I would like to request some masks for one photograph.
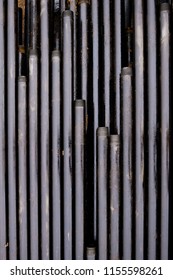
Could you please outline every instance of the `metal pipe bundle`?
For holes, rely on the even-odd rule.
[[[171,238],[173,230],[171,215],[173,201],[172,180],[172,165],[173,155],[171,146],[173,118],[171,112],[172,98],[171,94],[172,88],[171,78],[172,68],[172,1],[140,0],[51,0],[17,0],[0,0],[0,259],[84,260],[161,259],[173,259],[173,243]]]

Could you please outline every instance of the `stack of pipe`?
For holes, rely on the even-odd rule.
[[[173,245],[171,237],[173,230],[171,215],[173,202],[172,171],[173,152],[170,144],[172,139],[173,119],[171,111],[172,99],[171,67],[172,63],[172,1],[146,0],[27,0],[23,1],[7,0],[0,0],[0,259],[41,259],[45,260],[52,259],[78,260],[159,259],[173,259]]]

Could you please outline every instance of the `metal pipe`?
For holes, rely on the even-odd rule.
[[[73,13],[73,88],[73,99],[75,100],[77,97],[77,82],[78,84],[77,75],[77,54],[78,56],[77,49],[77,31],[78,33],[77,24],[77,14],[78,16],[77,8],[77,4],[78,6],[77,0],[73,0],[69,1],[70,5],[70,9]]]
[[[67,6],[67,2],[66,4],[67,0],[59,0],[61,1],[60,6],[61,4],[61,13],[62,13],[66,10]]]
[[[94,0],[92,1],[91,2],[91,17],[93,34],[92,39],[92,64],[93,70],[92,79],[93,101],[93,119],[94,117],[93,124],[93,135],[94,147],[93,151],[94,165],[94,189],[92,192],[93,197],[94,206],[90,207],[89,205],[88,210],[92,213],[89,213],[89,219],[90,223],[89,228],[92,228],[93,222],[94,224],[94,234],[91,234],[94,238],[95,241],[97,237],[96,228],[97,230],[97,196],[96,192],[97,186],[96,188],[97,174],[96,152],[96,143],[97,141],[96,132],[99,125],[99,49],[100,51],[99,42],[99,2],[98,0]],[[94,212],[93,214],[93,209],[94,207]],[[93,215],[94,217],[91,216]]]
[[[84,258],[84,201],[85,179],[85,101],[83,100],[76,100],[74,104],[75,115],[74,120],[74,146],[75,152],[74,157],[75,167],[74,165],[75,171],[75,259],[79,260],[83,260]]]
[[[133,36],[132,38],[133,32],[133,7],[134,3],[132,1],[126,0],[122,0],[124,1],[121,1],[122,14],[121,21],[121,26],[122,48],[122,56],[121,54],[122,61],[122,65],[123,67],[128,66],[132,66],[133,60],[133,55],[132,51],[133,47]]]
[[[108,154],[108,128],[106,127],[99,127],[97,130],[97,184],[97,192],[98,198],[97,196],[98,202],[97,200],[98,210],[97,214],[98,216],[98,222],[97,226],[98,234],[98,259],[101,260],[106,260],[108,255],[108,245],[107,238],[108,240],[107,229],[107,210],[108,184],[107,180],[108,176],[107,171],[108,171],[107,166],[108,160],[107,162]]]
[[[64,210],[63,214],[64,228],[64,259],[72,259],[72,172],[73,168],[72,163],[72,111],[73,89],[73,76],[72,72],[73,66],[73,50],[72,46],[73,22],[73,16],[71,10],[67,10],[63,12],[63,52],[62,64],[63,86],[63,91],[62,89],[63,95],[63,152],[64,156],[63,163],[63,180],[64,202],[64,207],[63,205]]]
[[[167,2],[160,5],[160,32],[161,30],[160,39],[160,60],[161,58],[160,65],[160,76],[162,77],[160,87],[161,85],[161,130],[160,128],[161,134],[161,249],[160,256],[162,260],[168,260],[168,256],[169,224],[169,176],[170,178],[169,169],[169,159],[170,147],[169,143],[170,133],[170,122],[169,118],[170,94],[170,6]]]
[[[6,247],[7,239],[7,224],[6,226],[7,219],[6,214],[7,216],[6,207],[6,193],[7,191],[5,185],[6,187],[6,175],[5,177],[6,171],[6,160],[5,155],[6,151],[5,130],[5,5],[4,7],[5,1],[1,0],[0,3],[0,57],[0,136],[1,134],[0,141],[0,226],[0,260],[5,260],[7,257]]]
[[[133,171],[132,164],[132,70],[129,66],[122,69],[121,80],[121,97],[122,95],[121,104],[121,130],[122,152],[122,175],[123,197],[123,259],[128,259],[129,261],[132,257],[132,206],[133,202],[132,193]]]
[[[78,35],[79,33],[78,42],[78,54],[79,52],[78,59],[79,66],[78,68],[79,74],[78,78],[79,82],[79,93],[80,95],[76,98],[81,98],[86,101],[86,118],[88,115],[88,85],[89,79],[88,81],[89,69],[89,56],[88,52],[89,48],[88,33],[88,15],[89,17],[88,10],[88,1],[78,1]]]
[[[30,38],[29,43],[29,47],[32,49],[37,49],[38,47],[38,1],[36,0],[30,0],[30,4],[29,8],[30,10],[29,14],[30,16],[29,20],[30,26],[29,30],[30,34],[29,33]]]
[[[38,56],[36,50],[30,50],[29,55],[29,104],[28,108],[29,112],[29,182],[30,204],[30,258],[33,260],[39,260],[39,243],[38,222],[38,218],[39,220],[38,213]]]
[[[147,3],[147,66],[147,77],[148,85],[147,89],[148,95],[148,164],[147,162],[148,168],[148,259],[156,259],[156,247],[157,225],[157,195],[158,191],[157,174],[157,103],[158,105],[157,98],[157,41],[156,36],[157,32],[156,21],[156,13],[155,0],[148,0]]]
[[[52,205],[53,213],[53,259],[60,260],[61,258],[61,181],[62,183],[61,176],[61,163],[62,159],[61,136],[61,94],[60,69],[60,65],[61,61],[60,57],[60,53],[57,49],[52,52],[52,199],[53,207]]]
[[[145,173],[144,166],[144,42],[143,19],[143,0],[134,0],[134,38],[135,36],[134,43],[135,49],[134,53],[135,59],[135,195],[136,199],[135,220],[136,227],[135,232],[135,248],[136,246],[135,255],[136,259],[144,259],[144,171]]]
[[[96,252],[96,248],[94,247],[87,247],[86,250],[87,260],[95,260]]]
[[[41,0],[40,4],[41,4],[40,16],[41,22],[41,82],[41,237],[42,259],[46,260],[50,258],[50,238],[49,225],[50,221],[49,204],[50,197],[49,196],[49,12],[48,14],[49,8],[49,0]]]
[[[54,0],[54,11],[53,15],[54,19],[54,48],[58,50],[60,50],[61,46],[61,13],[60,0]]]
[[[16,94],[16,14],[17,8],[15,0],[7,0],[7,23],[8,21],[7,28],[7,116],[8,114],[7,123],[7,136],[8,156],[7,160],[8,176],[8,203],[9,215],[8,220],[9,242],[9,260],[16,260],[17,258],[17,200],[16,191],[17,193],[16,178],[16,108],[15,103],[16,105],[16,98],[15,100]]]
[[[99,74],[103,73],[102,80],[103,95],[102,98],[103,98],[102,111],[99,116],[101,124],[103,122],[103,125],[109,128],[110,128],[110,95],[111,87],[110,89],[111,75],[111,41],[110,20],[110,1],[104,0],[102,2],[102,16],[103,20],[102,25],[103,39],[102,37],[103,42],[103,46],[102,61],[102,66],[104,66],[100,68],[101,73]],[[103,116],[103,121],[102,119],[102,114]]]
[[[120,205],[120,136],[118,135],[110,135],[110,147],[109,152],[110,156],[109,175],[110,200],[109,204],[110,222],[109,237],[109,241],[110,259],[113,260],[119,260],[120,258]]]
[[[115,96],[113,102],[114,108],[115,119],[113,125],[112,132],[115,133],[119,134],[120,132],[120,84],[121,64],[121,36],[122,38],[121,31],[121,22],[122,18],[121,11],[121,0],[114,0],[114,15],[113,20],[114,18],[113,33],[113,42],[114,58],[113,56],[114,61],[113,65],[114,81],[114,92]]]
[[[18,167],[19,189],[19,237],[20,251],[19,255],[21,260],[27,260],[28,258],[28,234],[27,205],[27,142],[26,144],[27,139],[26,114],[26,77],[21,75],[18,79]]]

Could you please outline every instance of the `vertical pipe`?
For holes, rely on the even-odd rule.
[[[70,10],[73,11],[73,88],[73,99],[75,100],[77,97],[77,3],[78,5],[77,0],[71,0],[70,3]]]
[[[169,120],[169,101],[170,95],[169,97],[170,91],[170,7],[168,3],[163,3],[160,7],[160,28],[161,32],[160,37],[160,56],[161,62],[160,66],[161,86],[161,260],[168,260],[168,249],[169,227],[169,149],[170,151],[169,142],[170,135]]]
[[[61,13],[63,13],[65,11],[66,7],[66,0],[59,0],[61,1],[60,6],[61,4]]]
[[[88,260],[95,260],[96,250],[96,248],[94,247],[87,247],[86,251],[87,259]]]
[[[97,175],[96,152],[96,131],[99,125],[98,123],[99,111],[99,2],[98,0],[95,0],[91,1],[91,15],[93,36],[92,39],[92,67],[93,65],[92,80],[93,97],[94,123],[93,125],[94,127],[93,135],[94,139],[94,238],[96,241],[96,227],[97,229],[96,212],[97,207],[96,202],[97,202],[96,193],[96,179]],[[88,218],[91,219],[91,217]]]
[[[27,155],[26,136],[27,138],[26,131],[26,77],[21,75],[18,79],[18,167],[19,189],[19,232],[20,254],[20,259],[23,260],[27,260],[28,258],[28,233],[27,222],[28,224],[27,217]]]
[[[148,259],[156,259],[156,247],[157,225],[157,191],[158,193],[157,184],[157,69],[157,57],[156,36],[157,32],[156,21],[156,13],[155,0],[148,0],[147,3],[147,55],[148,53],[147,60],[147,76],[148,86],[147,90],[148,94]]]
[[[123,22],[125,30],[124,34],[122,34],[124,42],[124,54],[122,57],[124,61],[125,65],[131,66],[132,64],[132,58],[133,60],[132,53],[132,46],[133,42],[132,38],[133,32],[133,13],[132,15],[133,9],[133,2],[129,0],[124,0],[124,14],[122,18],[123,18]]]
[[[49,231],[49,224],[50,220],[49,213],[49,32],[49,13],[48,15],[49,7],[49,0],[41,0],[40,4],[41,4],[40,16],[41,20],[41,237],[42,255],[42,259],[50,259],[49,244],[50,240]]]
[[[29,49],[37,49],[38,45],[38,2],[40,1],[34,0],[25,0],[25,43],[27,54],[28,54]]]
[[[135,49],[135,106],[135,188],[136,192],[135,194],[136,198],[135,221],[136,225],[135,234],[135,245],[136,249],[135,256],[138,260],[144,258],[144,51],[144,47],[143,36],[144,38],[143,29],[143,0],[134,0],[134,19],[135,39],[134,43]]]
[[[54,19],[54,48],[58,50],[60,50],[61,44],[60,35],[61,37],[61,15],[60,0],[54,0],[54,15],[53,13]]]
[[[124,16],[125,28],[128,28],[131,24],[132,6],[133,5],[131,1],[132,0],[123,0],[124,4],[123,2],[124,6]]]
[[[38,246],[39,241],[38,230],[38,58],[36,50],[30,50],[29,57],[29,181],[30,203],[30,251],[32,260],[39,260]]]
[[[102,56],[103,69],[101,70],[103,73],[103,110],[102,114],[104,114],[104,125],[109,128],[110,128],[110,91],[111,71],[111,41],[110,22],[110,1],[104,0],[103,0],[102,7],[102,14],[103,20],[102,24],[103,34],[103,58]]]
[[[108,189],[107,184],[107,172],[108,142],[108,128],[106,127],[99,127],[97,130],[97,184],[98,202],[97,200],[98,208],[98,228],[97,226],[98,232],[98,259],[101,260],[107,260],[107,236],[107,193]]]
[[[114,99],[115,105],[115,121],[113,129],[113,131],[117,133],[118,135],[120,132],[120,84],[121,64],[121,0],[114,0],[114,38],[113,44],[114,50],[114,65],[113,63],[114,70],[113,68],[114,76],[114,85],[115,101]]]
[[[122,173],[123,195],[123,258],[128,260],[132,258],[132,181],[133,177],[132,162],[132,70],[129,66],[122,69],[121,80],[122,97],[121,110],[121,125],[122,147]]]
[[[55,50],[52,53],[52,187],[53,219],[53,259],[60,260],[61,258],[61,199],[60,201],[61,193],[61,100],[60,93],[61,89],[60,76],[60,55],[59,51]]]
[[[88,70],[89,72],[88,63],[88,52],[89,48],[88,35],[88,1],[78,1],[78,27],[79,35],[78,40],[79,47],[78,51],[79,55],[79,91],[81,95],[79,97],[86,101],[86,116],[88,116]]]
[[[110,202],[109,206],[110,220],[109,243],[110,257],[111,260],[117,260],[120,258],[119,254],[120,232],[119,226],[120,204],[120,139],[119,135],[111,135],[110,138],[110,164],[109,168],[110,168],[109,176],[110,180],[109,184],[110,190]]]
[[[25,5],[24,12],[25,10],[24,21],[24,35],[23,42],[24,40],[23,44],[25,48],[26,60],[26,70],[25,68],[26,74],[24,75],[29,76],[29,64],[28,66],[29,61],[29,57],[30,41],[30,18],[31,20],[30,11],[30,1],[32,0],[25,0]]]
[[[75,152],[74,156],[75,160],[75,167],[74,165],[75,171],[75,259],[79,260],[83,260],[84,258],[84,198],[85,176],[85,101],[83,100],[76,100],[74,104],[75,108],[74,131],[74,144]]]
[[[62,63],[63,85],[63,145],[64,156],[63,165],[63,180],[64,202],[64,259],[72,259],[72,167],[72,109],[73,87],[73,57],[72,38],[72,34],[73,34],[72,30],[73,22],[72,13],[69,9],[63,12],[63,59]]]
[[[29,14],[30,16],[29,21],[30,25],[29,32],[30,32],[29,37],[30,35],[29,45],[31,49],[37,49],[38,45],[38,1],[36,0],[30,0],[30,4],[29,8],[30,10]]]
[[[7,239],[6,232],[6,189],[5,184],[6,186],[5,177],[5,164],[6,166],[5,157],[5,152],[6,148],[5,141],[5,63],[4,59],[5,55],[5,25],[4,27],[5,21],[5,9],[4,5],[5,1],[1,0],[0,3],[0,136],[1,134],[0,141],[0,226],[0,260],[5,260],[7,256],[6,253],[6,241],[7,243],[6,237]]]
[[[8,220],[9,236],[9,259],[13,260],[17,260],[17,216],[16,193],[16,120],[15,107],[16,99],[15,101],[16,87],[16,0],[8,0],[7,3],[7,54],[7,111],[8,117],[7,126],[8,132],[7,130],[8,136],[7,142],[8,148],[8,157],[7,161],[8,169],[8,200],[9,206],[8,204],[9,214]]]

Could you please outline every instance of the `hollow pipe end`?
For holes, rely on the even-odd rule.
[[[84,107],[85,105],[85,101],[81,99],[77,99],[76,101],[75,99],[75,106],[80,107]]]
[[[63,13],[63,17],[70,17],[71,19],[73,12],[70,10],[65,10]]]
[[[88,256],[92,255],[93,256],[94,255],[95,257],[96,251],[95,247],[87,247],[86,251],[87,249],[87,255],[90,255]]]
[[[18,82],[26,82],[26,76],[19,76],[18,78]]]
[[[163,11],[169,11],[170,7],[169,3],[161,3],[160,6],[160,10]]]
[[[37,50],[35,49],[30,49],[29,51],[29,55],[32,56],[32,55],[35,56],[37,55]]]
[[[60,55],[60,51],[58,50],[53,50],[52,53],[52,57],[57,57],[58,56],[59,57]]]
[[[97,135],[100,136],[107,136],[108,134],[108,127],[98,127],[97,130]]]
[[[126,67],[122,68],[121,76],[122,74],[122,76],[125,75],[131,75],[132,77],[132,68],[130,67]]]
[[[120,141],[120,136],[118,135],[110,135],[110,142],[113,143],[119,143]]]

